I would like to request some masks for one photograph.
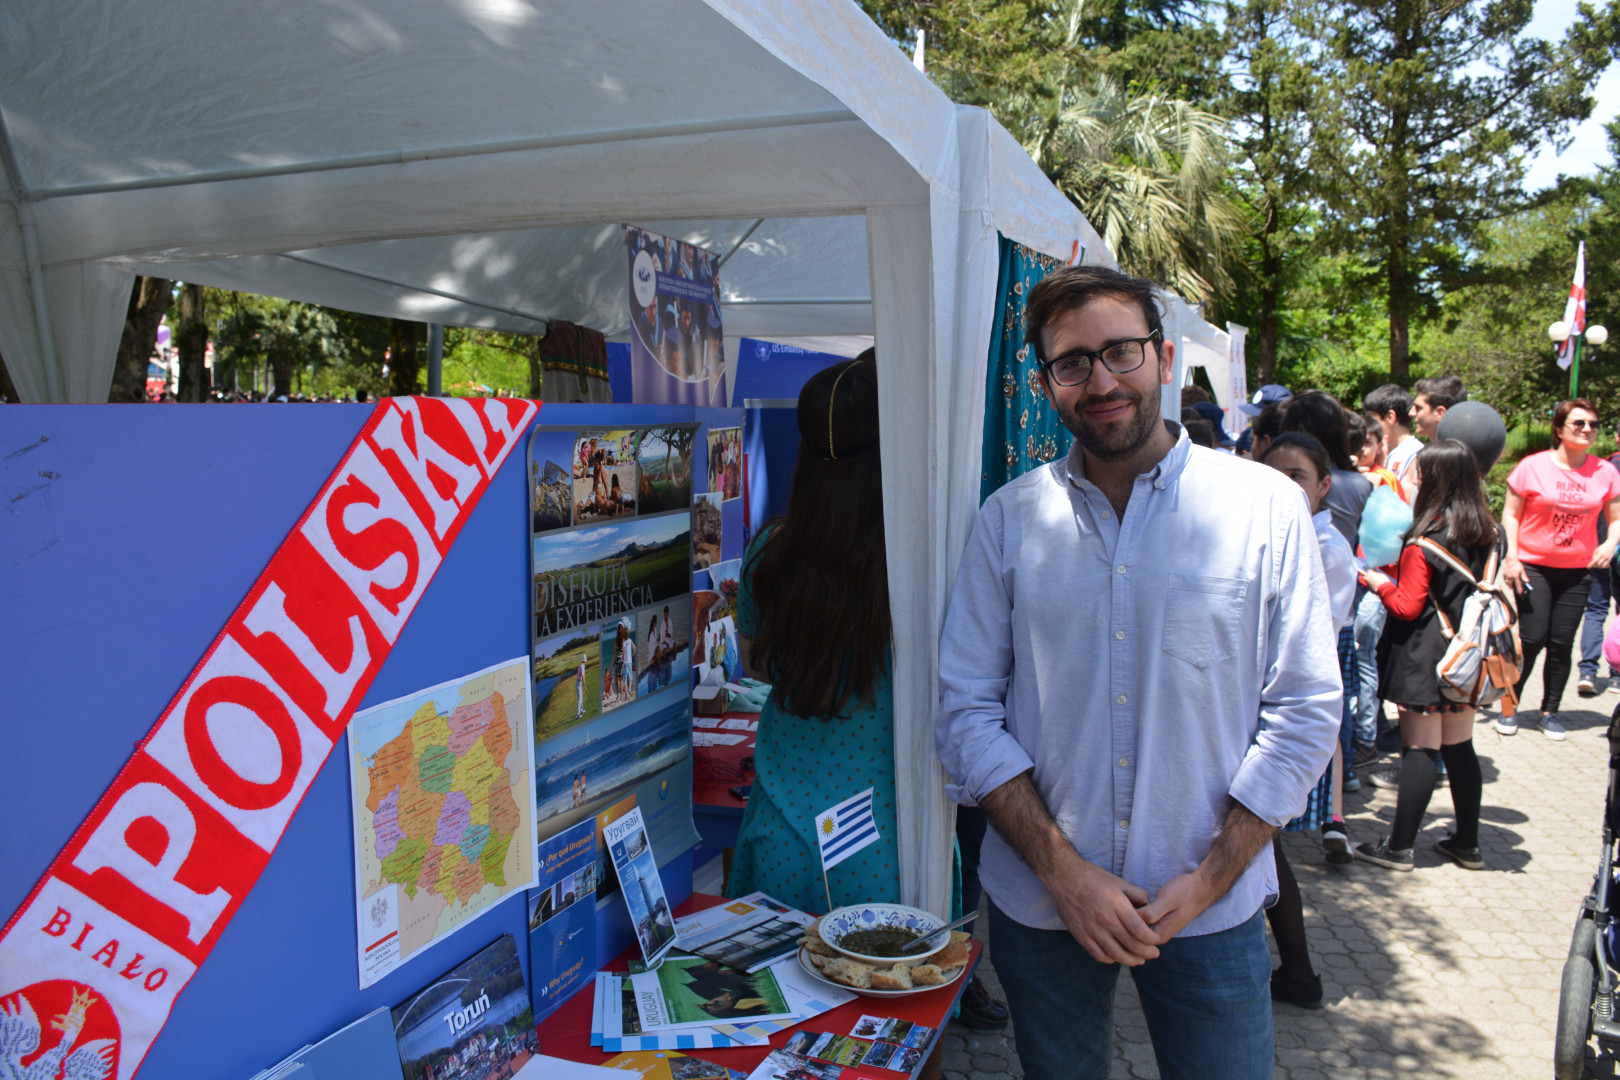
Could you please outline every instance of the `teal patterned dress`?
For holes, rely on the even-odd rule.
[[[871,787],[874,791],[873,810],[880,838],[834,867],[827,875],[833,907],[866,902],[900,903],[895,789],[893,696],[890,668],[886,662],[879,672],[872,706],[852,697],[841,716],[805,719],[780,710],[773,698],[767,700],[759,719],[755,755],[756,775],[734,852],[725,894],[733,898],[759,890],[806,912],[823,913],[828,910],[814,825],[817,814]],[[737,603],[738,634],[753,637],[759,624],[748,567],[769,531],[754,540],[744,558]]]

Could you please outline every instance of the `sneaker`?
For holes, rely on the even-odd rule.
[[[1595,677],[1582,675],[1579,680],[1577,686],[1578,696],[1585,698],[1593,697],[1597,695],[1597,689],[1595,681]]]
[[[1470,848],[1463,848],[1456,845],[1454,836],[1448,836],[1436,842],[1435,847],[1437,851],[1449,858],[1464,869],[1473,870],[1484,870],[1485,866],[1480,849],[1476,847]]]
[[[1362,843],[1355,845],[1354,850],[1355,857],[1395,871],[1410,872],[1414,867],[1413,854],[1411,849],[1397,850],[1388,847],[1386,838],[1382,838],[1376,844]]]
[[[1355,793],[1361,791],[1362,785],[1359,777],[1354,769],[1347,768],[1345,778],[1342,786],[1342,790],[1347,793]]]
[[[1567,729],[1558,719],[1556,714],[1544,714],[1537,725],[1542,734],[1554,741],[1564,741],[1567,737]]]
[[[1444,770],[1437,770],[1434,787],[1437,790],[1444,788],[1449,788],[1449,776]]]
[[[1358,741],[1354,741],[1354,755],[1352,761],[1352,767],[1359,769],[1374,762],[1380,755],[1375,743]]]
[[[1518,730],[1517,716],[1502,715],[1497,718],[1494,725],[1497,732],[1504,736],[1514,736]]]
[[[1280,969],[1272,973],[1270,985],[1272,1001],[1283,1002],[1305,1009],[1312,1010],[1321,1010],[1324,996],[1320,976],[1313,975],[1309,981],[1297,981],[1284,978]]]
[[[1399,788],[1399,766],[1392,766],[1387,768],[1368,773],[1367,779],[1374,787],[1395,790]]]
[[[1353,861],[1345,825],[1342,821],[1335,820],[1324,824],[1322,831],[1322,843],[1324,848],[1326,862],[1335,865],[1343,865]]]
[[[964,990],[960,1003],[960,1010],[956,1019],[965,1027],[974,1032],[989,1032],[1002,1030],[1007,1026],[1009,1015],[1006,1005],[992,997],[982,980],[975,976]]]

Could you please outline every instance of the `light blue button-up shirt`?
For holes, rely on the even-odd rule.
[[[1059,827],[1084,858],[1155,894],[1167,882],[1201,864],[1235,800],[1277,827],[1299,814],[1326,767],[1339,731],[1342,693],[1329,600],[1310,512],[1297,485],[1273,469],[1193,444],[1175,426],[1178,442],[1154,470],[1136,478],[1123,520],[1082,470],[1081,448],[1004,486],[984,504],[961,564],[942,640],[936,739],[954,800],[969,804],[1028,770]],[[1007,916],[1033,928],[1064,928],[1048,893],[1023,858],[991,828],[984,842],[979,873],[984,887]],[[1243,923],[1276,894],[1275,864],[1268,844],[1224,896],[1181,931],[1185,936],[1216,932]]]

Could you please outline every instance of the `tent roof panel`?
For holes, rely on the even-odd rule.
[[[0,5],[0,102],[25,185],[34,190],[350,158],[385,152],[434,150],[524,139],[838,110],[840,101],[699,0],[638,0],[544,5],[517,0],[294,2],[253,7],[186,0],[111,5],[65,2]],[[461,90],[446,94],[443,73],[452,73]]]

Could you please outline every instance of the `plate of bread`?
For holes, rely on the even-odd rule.
[[[966,969],[970,954],[969,933],[951,930],[948,943],[931,953],[880,962],[857,960],[842,954],[821,938],[819,931],[822,919],[806,928],[798,956],[801,967],[813,977],[837,987],[867,997],[900,997],[924,992],[954,983]]]

